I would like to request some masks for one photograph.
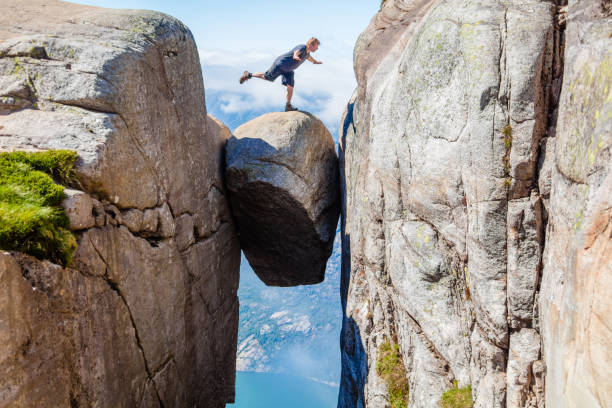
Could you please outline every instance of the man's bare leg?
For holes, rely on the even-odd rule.
[[[260,72],[256,72],[258,73],[251,73],[252,77],[260,78],[261,79],[265,79],[264,73]]]
[[[287,89],[287,102],[285,108],[285,110],[286,112],[291,111],[295,111],[298,109],[291,105],[291,100],[293,93],[293,91],[294,87],[290,85],[286,85]]]
[[[290,85],[287,85],[287,104],[289,105],[291,102],[294,87]]]

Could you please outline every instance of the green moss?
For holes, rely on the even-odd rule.
[[[66,183],[73,179],[73,168],[76,157],[76,152],[54,150],[43,152],[22,152],[0,153],[0,249],[16,250],[64,265],[68,265],[76,248],[76,241],[69,229],[69,221],[60,204],[64,196],[63,187],[55,183],[52,177],[61,182]]]
[[[472,408],[474,405],[472,398],[472,392],[471,385],[469,385],[460,389],[458,387],[457,381],[454,381],[454,387],[447,391],[442,395],[440,403],[441,408]]]
[[[512,134],[513,130],[510,124],[509,124],[504,127],[502,131],[504,138],[505,154],[503,158],[504,168],[504,184],[506,187],[510,187],[512,183],[512,178],[510,175],[512,169],[510,161],[510,154],[512,146],[512,139],[513,141]]]
[[[377,374],[386,382],[388,391],[388,398],[391,408],[407,408],[409,401],[409,390],[406,378],[406,372],[399,350],[399,345],[390,342],[386,342],[380,345],[377,364],[376,366]]]
[[[509,124],[504,127],[503,131],[504,137],[504,142],[506,150],[507,151],[511,150],[512,142],[512,128]]]
[[[23,163],[27,164],[36,170],[49,174],[61,184],[68,184],[75,181],[74,166],[77,156],[76,152],[65,150],[50,150],[41,152],[22,152],[0,153],[0,157],[4,162]]]

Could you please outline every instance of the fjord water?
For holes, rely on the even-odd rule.
[[[227,404],[226,408],[332,408],[337,405],[338,387],[329,385],[304,378],[282,374],[260,373],[238,371],[236,377],[236,400],[234,404]]]

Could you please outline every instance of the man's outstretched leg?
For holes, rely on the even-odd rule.
[[[251,73],[248,71],[244,71],[244,72],[240,78],[240,84],[244,83],[244,82],[253,77],[254,77],[266,80],[265,75],[266,74],[259,72],[255,73]]]
[[[293,93],[294,85],[294,72],[281,72],[277,70],[272,70],[272,69],[264,73],[261,72],[251,73],[248,71],[244,71],[240,79],[241,84],[250,79],[254,77],[269,81],[274,81],[279,75],[283,75],[283,79],[282,83],[287,87],[287,91],[285,111],[295,111],[298,109],[291,105],[291,101]]]

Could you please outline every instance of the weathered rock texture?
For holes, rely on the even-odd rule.
[[[323,282],[327,260],[331,254],[339,213],[339,187],[338,164],[333,139],[321,121],[309,114],[300,112],[266,114],[239,127],[227,143],[226,174],[227,185],[231,195],[232,210],[239,230],[241,247],[254,271],[268,286],[291,286]]]
[[[379,346],[387,339],[399,343],[410,388],[410,407],[434,407],[456,379],[460,387],[472,385],[475,407],[544,407],[543,369],[537,309],[545,217],[538,181],[538,166],[551,122],[560,78],[560,32],[554,23],[556,8],[554,2],[535,0],[502,1],[498,0],[388,0],[356,43],[354,60],[358,86],[345,114],[340,153],[343,206],[343,265],[342,298],[345,315],[342,338],[343,373],[338,407],[384,407],[388,405],[386,385],[375,372]]]
[[[612,358],[612,154],[612,1],[581,0],[570,3],[566,32],[565,55],[565,71],[559,107],[555,153],[552,163],[552,179],[541,294],[541,320],[546,367],[546,407],[609,407],[612,400],[612,380],[610,376],[610,366]]]
[[[82,192],[72,192],[65,203],[80,244],[73,265],[66,269],[16,253],[2,253],[0,259],[0,407],[94,406],[115,407],[147,406],[186,407],[221,407],[233,399],[238,308],[236,293],[238,284],[239,248],[222,185],[222,150],[230,131],[206,116],[203,85],[195,43],[188,29],[171,17],[156,12],[104,10],[55,1],[3,1],[0,12],[0,149],[72,148],[78,152],[77,174]]]

